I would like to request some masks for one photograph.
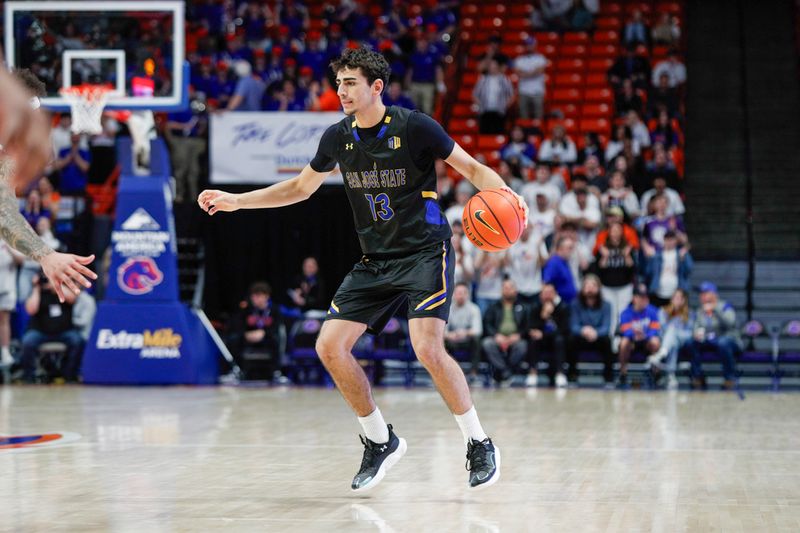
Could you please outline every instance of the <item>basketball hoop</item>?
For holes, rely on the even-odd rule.
[[[101,120],[104,108],[113,90],[112,85],[98,84],[83,84],[74,86],[62,88],[59,92],[70,105],[72,121],[71,129],[73,133],[101,134],[103,130]]]

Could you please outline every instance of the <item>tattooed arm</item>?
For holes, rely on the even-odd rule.
[[[44,273],[50,281],[61,302],[64,301],[63,286],[78,295],[79,290],[77,282],[88,288],[92,285],[88,279],[96,279],[97,275],[85,266],[94,261],[94,256],[85,257],[69,254],[55,252],[40,238],[19,211],[17,200],[13,190],[7,180],[7,173],[0,172],[0,236],[11,246],[26,256],[40,263]],[[1,161],[0,166],[8,170],[8,161]]]
[[[26,256],[38,262],[47,255],[53,252],[36,233],[20,212],[16,196],[4,176],[0,180],[0,236],[11,246]]]

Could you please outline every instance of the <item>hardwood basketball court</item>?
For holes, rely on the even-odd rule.
[[[0,531],[439,531],[443,532],[550,531],[800,531],[800,448],[799,395],[750,393],[744,401],[729,393],[614,392],[598,390],[475,389],[476,405],[487,430],[503,451],[502,479],[494,486],[480,493],[468,492],[464,448],[455,422],[434,390],[390,388],[376,391],[376,398],[389,423],[408,441],[408,453],[376,490],[363,496],[350,493],[349,484],[360,463],[359,425],[335,390],[314,388],[257,388],[235,387],[177,388],[41,387],[0,388],[0,436],[77,433],[77,440],[60,444],[58,440],[35,447],[0,451]]]

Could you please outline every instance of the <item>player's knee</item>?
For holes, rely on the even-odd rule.
[[[414,350],[417,357],[426,367],[432,364],[439,364],[442,357],[447,357],[447,354],[442,343],[425,340],[414,344]]]
[[[320,359],[323,363],[335,359],[342,351],[341,343],[334,338],[328,335],[320,335],[317,339],[315,346],[315,349]]]

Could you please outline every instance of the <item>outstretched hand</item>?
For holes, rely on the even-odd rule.
[[[526,202],[522,196],[518,194],[509,187],[505,186],[500,189],[510,193],[516,197],[519,207],[523,210],[524,216],[523,224],[522,228],[526,228],[528,224],[529,209]]]
[[[50,281],[61,303],[65,302],[64,286],[77,295],[80,291],[79,284],[87,288],[91,287],[91,280],[97,279],[97,275],[85,266],[92,263],[96,257],[93,255],[87,257],[57,252],[51,252],[43,257],[40,261],[44,274]]]
[[[203,190],[198,197],[198,205],[211,216],[218,211],[229,212],[234,211],[238,209],[238,204],[236,199],[237,195],[219,190]]]

